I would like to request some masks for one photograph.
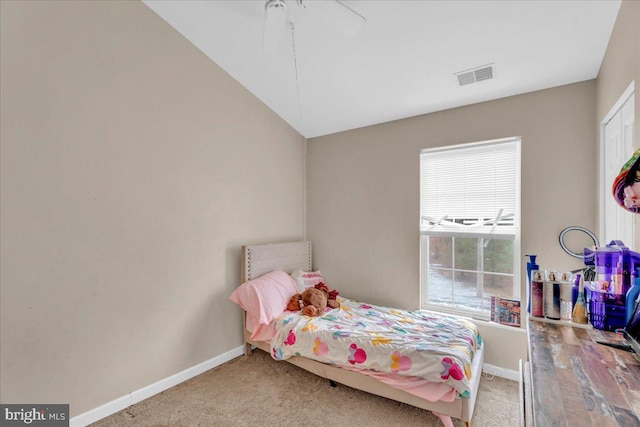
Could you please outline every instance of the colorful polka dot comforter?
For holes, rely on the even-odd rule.
[[[475,353],[483,343],[476,325],[469,321],[422,310],[408,311],[366,304],[351,300],[339,298],[342,306],[338,309],[328,309],[321,317],[306,317],[297,312],[285,312],[276,321],[276,334],[271,341],[272,357],[278,361],[294,356],[300,356],[335,365],[367,369],[423,378],[431,382],[445,382],[454,388],[462,398],[470,397],[471,364]]]

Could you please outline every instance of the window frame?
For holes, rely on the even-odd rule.
[[[516,157],[515,210],[513,219],[514,227],[513,233],[491,232],[466,231],[462,228],[458,231],[443,232],[442,230],[428,231],[423,229],[421,215],[419,228],[420,244],[420,308],[455,315],[460,315],[486,321],[490,320],[490,306],[485,310],[477,310],[455,307],[455,291],[453,290],[453,299],[450,305],[428,302],[428,280],[429,258],[428,241],[431,236],[478,238],[480,246],[484,246],[484,239],[496,239],[513,241],[513,299],[520,300],[522,306],[521,261],[521,215],[520,211],[521,203],[521,136],[508,138],[448,146],[422,150],[420,155],[427,151],[457,150],[466,148],[510,142],[515,142]],[[483,273],[495,273],[484,271],[483,258],[479,260],[476,272],[481,279],[476,284],[476,289],[481,289],[484,298]],[[470,271],[465,269],[455,268],[454,257],[450,268],[444,268],[451,271],[454,279],[456,271]],[[420,160],[421,169],[420,178],[421,184],[420,195],[422,199],[422,160]],[[479,257],[483,249],[480,249],[477,256]]]

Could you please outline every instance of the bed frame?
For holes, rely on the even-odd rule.
[[[324,378],[347,386],[423,409],[432,411],[446,423],[442,415],[460,419],[466,422],[467,427],[470,427],[481,375],[484,353],[481,349],[475,354],[472,365],[472,385],[471,399],[456,399],[451,402],[436,401],[432,402],[420,398],[404,391],[393,388],[367,375],[333,366],[302,357],[293,356],[286,361]],[[242,246],[241,283],[258,277],[270,271],[281,270],[290,273],[295,270],[312,271],[311,241],[297,242],[249,246]],[[246,328],[246,312],[244,318],[244,355],[250,355],[253,345],[270,354],[270,344],[263,342],[251,340],[251,334]]]

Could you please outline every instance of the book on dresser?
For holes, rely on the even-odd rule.
[[[521,320],[521,314],[520,301],[518,300],[494,296],[491,296],[491,321],[501,324],[516,327],[520,327]]]

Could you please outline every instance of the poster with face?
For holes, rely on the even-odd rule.
[[[632,157],[623,166],[619,174],[614,181],[612,188],[613,195],[616,201],[620,206],[629,211],[635,213],[640,213],[640,148],[634,152]]]

